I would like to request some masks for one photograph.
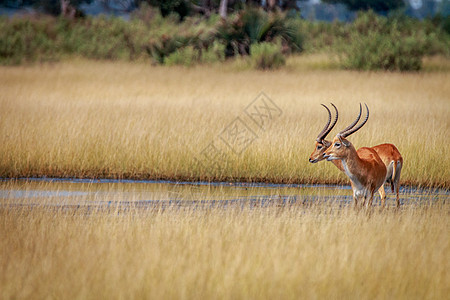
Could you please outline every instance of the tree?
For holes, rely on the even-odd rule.
[[[226,0],[221,0],[220,3],[219,11],[219,15],[224,19],[226,19],[227,15],[227,7],[228,1]]]
[[[385,12],[396,9],[401,8],[405,5],[403,0],[322,0],[323,2],[333,4],[342,4],[346,5],[349,9],[354,11],[357,10],[373,10],[377,12]]]

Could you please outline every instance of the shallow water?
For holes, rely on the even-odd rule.
[[[119,208],[123,209],[129,207],[151,209],[163,209],[168,207],[183,208],[194,208],[258,207],[306,205],[321,202],[331,202],[346,206],[352,203],[352,193],[351,186],[322,185],[268,184],[261,183],[193,182],[113,180],[103,179],[99,180],[83,179],[36,179],[27,179],[11,180],[5,179],[0,181],[0,205],[5,206],[37,206],[58,207]],[[411,205],[444,202],[450,197],[450,191],[439,189],[419,189],[411,187],[402,187],[400,191],[400,197],[402,205]],[[386,187],[388,197],[387,206],[395,206],[395,195]],[[380,205],[378,194],[374,199],[374,205]]]

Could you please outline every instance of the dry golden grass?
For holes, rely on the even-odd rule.
[[[436,206],[406,207],[400,213],[388,210],[381,213],[375,211],[369,216],[364,213],[355,213],[351,208],[340,210],[333,206],[319,204],[309,208],[272,208],[249,210],[172,211],[149,213],[132,212],[122,215],[105,212],[96,212],[86,215],[81,211],[55,211],[37,207],[17,208],[0,207],[0,298],[5,299],[136,299],[297,299],[301,298],[344,299],[447,299],[449,290],[450,276],[448,205]]]
[[[369,146],[387,142],[396,144],[406,161],[401,175],[403,183],[450,187],[450,152],[446,142],[449,130],[450,100],[449,71],[404,74],[379,72],[368,73],[334,70],[321,70],[320,57],[311,57],[311,63],[303,68],[302,64],[307,63],[308,57],[290,60],[284,70],[269,72],[246,70],[237,72],[234,66],[204,66],[188,69],[180,67],[154,67],[144,64],[79,61],[42,65],[0,68],[0,177],[45,176],[160,178],[192,180],[258,180],[276,182],[349,182],[343,175],[329,163],[309,164],[308,159],[315,138],[326,120],[326,113],[319,104],[333,101],[340,110],[340,120],[330,137],[354,119],[360,101],[367,102],[371,110],[371,116],[367,125],[350,139],[356,147]],[[216,170],[206,164],[206,169],[195,159],[238,115],[245,120],[244,108],[261,92],[266,93],[283,111],[282,116],[274,120],[271,127],[264,131],[252,128],[259,136],[240,156],[227,152],[229,159]]]

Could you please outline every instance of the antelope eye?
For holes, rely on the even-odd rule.
[[[333,145],[338,148],[339,147],[342,145],[338,142],[337,142]]]
[[[318,145],[317,148],[318,150],[322,149],[322,145]]]

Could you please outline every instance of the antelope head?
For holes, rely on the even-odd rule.
[[[311,163],[316,163],[320,161],[325,159],[324,154],[325,151],[331,146],[331,142],[327,140],[325,140],[325,138],[333,128],[335,125],[338,119],[338,111],[335,105],[331,103],[336,113],[332,124],[330,126],[331,120],[331,112],[328,107],[323,104],[320,104],[327,110],[328,114],[328,120],[325,126],[321,132],[319,134],[315,142],[315,146],[314,150],[310,156],[309,161]]]

